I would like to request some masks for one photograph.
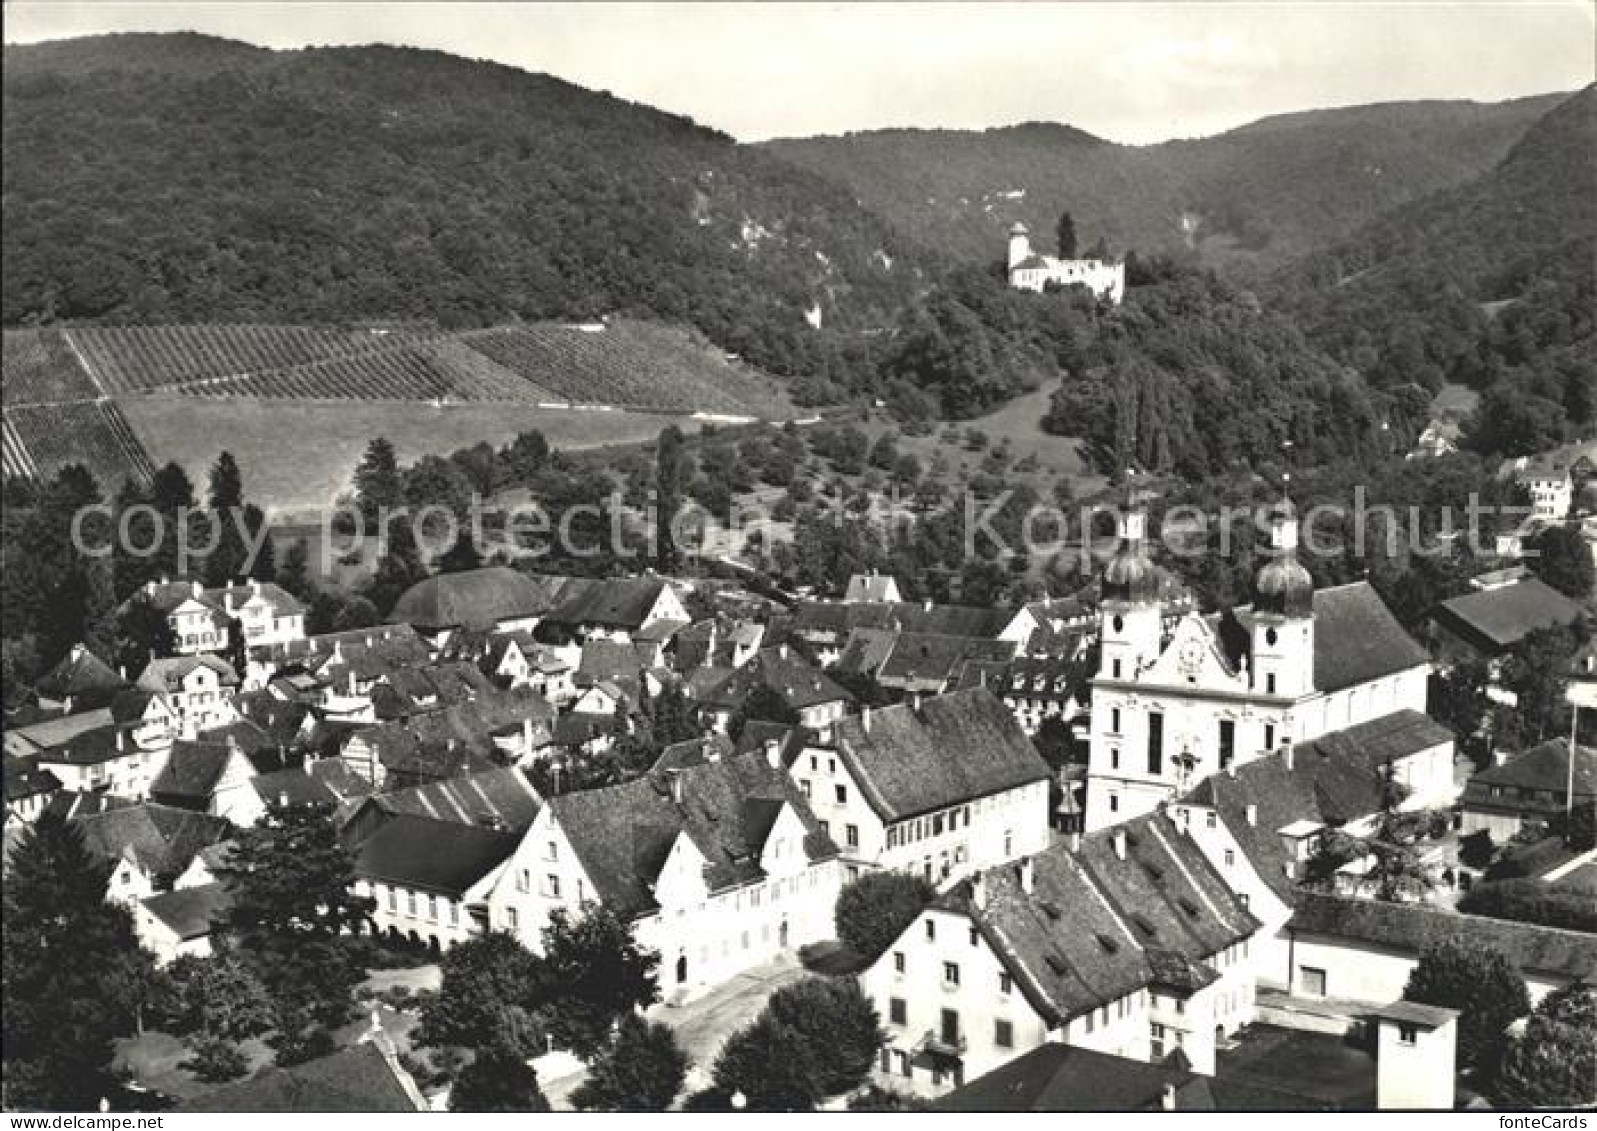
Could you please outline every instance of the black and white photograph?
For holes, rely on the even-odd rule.
[[[7,1129],[178,1131],[227,1114],[530,1113],[1021,1114],[1111,1120],[1475,1112],[1481,1128],[1581,1128],[1597,1109],[1597,0],[459,3],[314,0],[4,0],[0,156],[0,732],[4,761],[0,1119]]]

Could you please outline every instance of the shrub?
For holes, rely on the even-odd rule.
[[[1495,918],[1597,934],[1597,904],[1588,893],[1551,887],[1537,880],[1511,879],[1479,884],[1463,896],[1458,905],[1458,911]]]
[[[1460,1010],[1458,1045],[1459,1062],[1480,1069],[1488,1079],[1494,1074],[1506,1044],[1505,1030],[1509,1024],[1529,1011],[1529,995],[1522,977],[1506,957],[1491,946],[1451,939],[1428,946],[1412,971],[1403,995],[1408,1000]]]
[[[198,1079],[207,1083],[222,1083],[242,1077],[249,1069],[249,1060],[236,1045],[222,1038],[208,1035],[197,1038],[191,1046],[191,1055],[179,1066],[189,1071]]]
[[[587,1080],[572,1094],[572,1103],[577,1109],[636,1112],[665,1111],[681,1090],[689,1060],[669,1026],[649,1022],[634,1013],[622,1018],[612,1041],[589,1066]]]

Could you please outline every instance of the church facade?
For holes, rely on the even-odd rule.
[[[1042,293],[1050,283],[1062,286],[1083,285],[1097,295],[1117,305],[1123,300],[1125,287],[1125,264],[1093,258],[1063,259],[1035,254],[1030,247],[1029,233],[1024,224],[1017,222],[1010,231],[1007,263],[1009,284],[1014,288]]]
[[[1188,613],[1165,631],[1159,585],[1162,572],[1147,556],[1143,515],[1134,511],[1124,520],[1121,546],[1104,571],[1099,668],[1093,683],[1085,828],[1089,831],[1130,820],[1182,795],[1210,775],[1325,734],[1407,709],[1424,711],[1431,664],[1428,654],[1405,632],[1371,586],[1362,581],[1317,591],[1297,556],[1297,523],[1284,509],[1272,519],[1272,559],[1259,571],[1252,604],[1214,614]]]

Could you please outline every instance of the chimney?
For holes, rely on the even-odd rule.
[[[203,587],[200,581],[195,580],[191,582],[191,592],[193,597],[200,598],[203,594]]]
[[[63,698],[63,712],[67,714],[72,714],[73,697],[69,694]]]
[[[280,807],[286,808],[289,804],[289,795],[286,790],[284,791],[280,791],[278,798],[278,803]]]
[[[1160,1099],[1160,1106],[1163,1111],[1176,1111],[1176,1090],[1174,1085],[1167,1083],[1164,1087]]]
[[[122,752],[126,750],[125,733],[120,727],[115,731],[115,747],[118,752]]]
[[[928,598],[923,602],[923,611],[927,613],[931,612],[934,604],[932,600]]]
[[[1069,833],[1068,842],[1068,847],[1071,852],[1079,852],[1081,845],[1081,835],[1079,830],[1073,830]]]
[[[530,716],[524,718],[522,722],[521,733],[522,744],[524,753],[532,751],[533,737],[533,730],[532,721]]]
[[[259,596],[261,589],[260,580],[252,578],[249,583],[251,588],[252,596]]]
[[[1117,827],[1112,833],[1112,844],[1115,855],[1123,862],[1127,856],[1127,847],[1126,834],[1123,827]]]
[[[917,712],[921,711],[922,697],[921,692],[918,690],[913,693],[912,700],[912,709]]]
[[[765,741],[764,748],[766,759],[772,769],[782,769],[782,762],[780,745],[777,739],[772,738]]]
[[[861,722],[862,730],[868,734],[870,730],[871,724],[872,708],[868,706],[863,708],[861,715]]]
[[[1246,807],[1245,811],[1247,824],[1251,827],[1257,827],[1258,812],[1257,805],[1253,803],[1249,803]]]
[[[1292,740],[1290,736],[1285,736],[1282,741],[1282,745],[1285,768],[1290,772],[1294,770],[1294,752]]]
[[[1026,857],[1019,863],[1019,875],[1022,891],[1028,895],[1033,894],[1035,889],[1035,866],[1032,857]]]
[[[971,903],[978,911],[986,908],[988,894],[985,873],[979,871],[971,879]]]
[[[683,771],[676,769],[667,769],[667,775],[672,801],[678,805],[683,804],[684,796],[684,776]]]
[[[155,580],[148,580],[143,587],[144,591],[147,596],[154,596],[157,587]]]
[[[788,659],[788,645],[784,643],[778,646],[778,654],[780,659],[784,660]]]

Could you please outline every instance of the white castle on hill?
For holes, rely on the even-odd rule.
[[[1050,282],[1065,286],[1080,284],[1117,305],[1122,301],[1125,287],[1125,264],[1093,258],[1079,259],[1062,259],[1034,254],[1031,249],[1028,228],[1022,223],[1016,222],[1010,232],[1008,250],[1008,276],[1011,287],[1042,292]]]

